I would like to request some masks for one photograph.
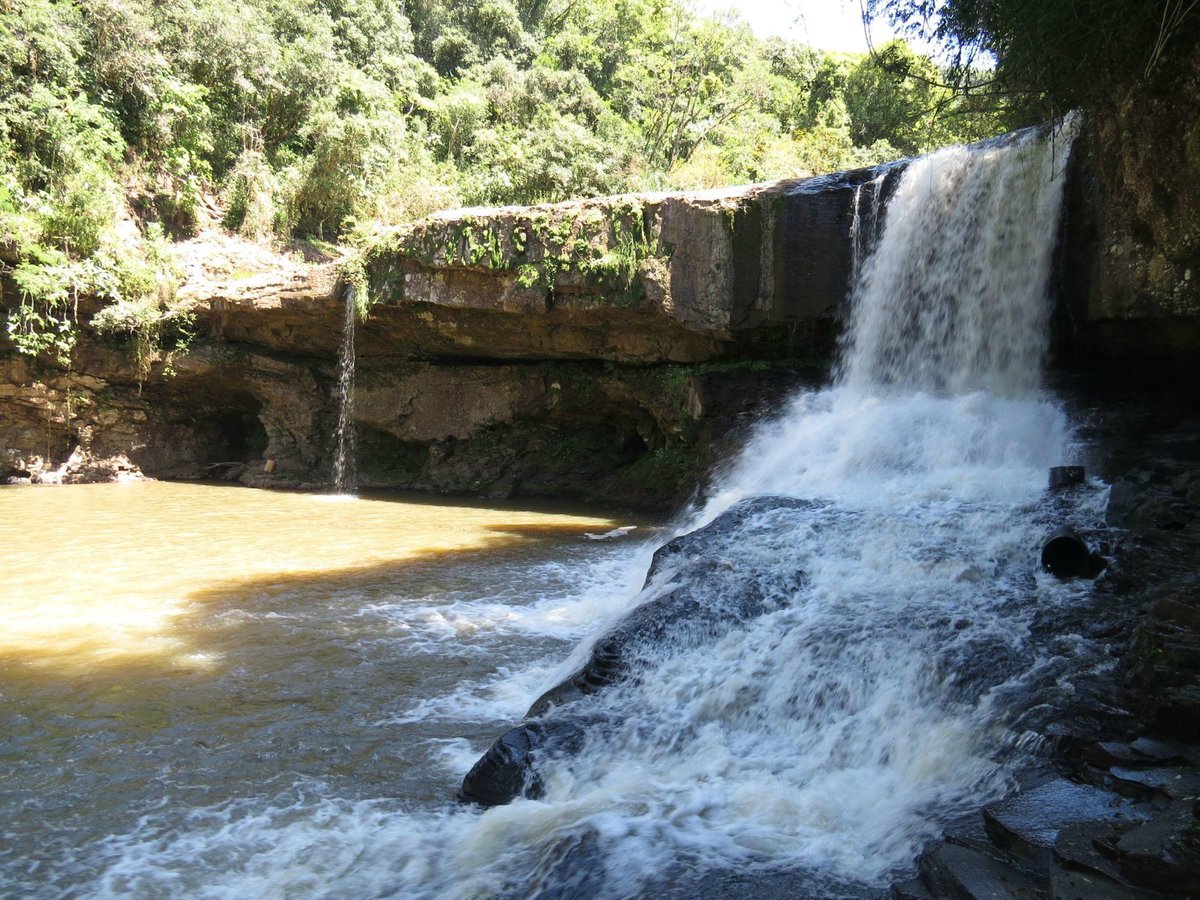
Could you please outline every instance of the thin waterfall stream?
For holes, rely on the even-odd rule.
[[[85,694],[98,727],[70,738],[74,711],[51,717],[62,746],[45,749],[9,838],[39,870],[0,857],[0,893],[42,883],[82,896],[264,896],[476,898],[779,896],[881,898],[947,822],[1009,791],[1014,773],[1039,752],[1039,733],[1069,700],[1075,679],[1105,664],[1104,651],[1070,624],[1090,599],[1090,582],[1057,580],[1039,570],[1040,541],[1057,526],[1100,522],[1107,488],[1093,481],[1066,495],[1046,492],[1047,468],[1076,461],[1076,441],[1063,406],[1044,389],[1050,270],[1063,188],[1063,136],[1032,130],[998,142],[937,152],[866,183],[855,197],[855,280],[838,367],[830,387],[799,392],[754,430],[699,503],[657,539],[595,541],[528,523],[526,543],[494,544],[507,525],[457,549],[440,547],[395,570],[357,558],[339,572],[284,579],[261,574],[178,613],[192,627],[184,654],[146,682],[157,691],[124,732],[125,695],[94,675],[53,699],[52,710]],[[511,802],[485,808],[455,799],[460,782],[499,736],[516,732],[525,743]],[[352,491],[353,294],[347,291],[335,481]],[[120,810],[76,811],[61,771],[109,770],[121,761]],[[328,505],[339,532],[368,514],[387,519],[395,510],[363,501]],[[26,845],[48,808],[67,821],[50,852]],[[36,712],[32,702],[10,712],[15,735]],[[450,517],[438,525],[442,539],[470,537]],[[274,528],[314,514],[287,507]],[[347,540],[358,553],[378,546],[363,535]]]
[[[345,306],[342,338],[339,350],[337,395],[338,401],[338,413],[335,433],[334,490],[337,494],[352,494],[356,485],[354,412],[355,334],[357,313],[356,300],[357,293],[355,285],[346,285],[343,296]]]
[[[868,256],[878,236],[884,186],[889,171],[885,168],[869,180],[855,186],[852,202],[852,212],[849,236],[851,255],[850,281],[852,288],[857,286],[861,277],[863,262]],[[864,202],[867,208],[864,216]]]

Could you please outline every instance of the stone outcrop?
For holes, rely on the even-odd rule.
[[[582,667],[536,699],[526,714],[526,721],[502,734],[465,776],[460,798],[487,806],[502,805],[520,796],[538,797],[542,783],[536,767],[541,759],[578,752],[588,734],[596,735],[614,724],[612,713],[600,708],[579,708],[583,700],[619,682],[636,679],[660,665],[665,657],[685,649],[709,645],[791,596],[806,579],[805,573],[762,565],[764,560],[776,561],[779,555],[749,547],[743,539],[746,527],[771,521],[785,543],[790,541],[788,524],[803,521],[808,513],[828,506],[824,502],[767,496],[743,500],[700,529],[674,538],[656,551],[645,581],[641,602],[596,641]]]
[[[864,171],[809,182],[783,183],[709,194],[620,197],[526,209],[471,210],[437,216],[410,229],[382,236],[357,277],[344,257],[307,260],[213,233],[176,248],[185,278],[175,305],[193,318],[187,348],[150,351],[100,335],[89,323],[95,308],[81,308],[79,341],[68,365],[24,357],[0,343],[4,401],[0,408],[0,478],[69,482],[121,477],[229,478],[257,485],[322,485],[330,479],[337,365],[347,283],[354,279],[370,292],[370,314],[356,328],[359,470],[361,484],[492,495],[557,495],[658,508],[689,492],[721,435],[828,359],[848,281],[849,253],[839,239],[848,230],[855,185],[870,175]],[[776,221],[795,222],[787,236],[773,228]],[[797,267],[797,247],[810,262]]]
[[[1107,641],[1117,664],[1074,679],[1072,704],[1042,731],[1047,740],[1033,770],[1024,773],[1018,794],[986,807],[949,827],[917,860],[918,878],[892,886],[892,897],[908,900],[954,897],[1138,898],[1195,896],[1200,889],[1200,609],[1195,563],[1200,547],[1200,420],[1194,407],[1179,404],[1179,397],[1129,393],[1118,399],[1091,380],[1077,386],[1073,402],[1088,410],[1084,449],[1101,476],[1112,484],[1106,516],[1114,563],[1094,588],[1086,628]]]
[[[89,324],[95,309],[81,306],[78,343],[69,365],[21,356],[0,336],[0,478],[71,481],[121,477],[230,478],[258,485],[318,485],[330,482],[338,352],[348,283],[357,285],[370,313],[357,327],[357,421],[362,483],[460,493],[559,495],[661,508],[691,489],[726,434],[800,378],[817,376],[829,363],[847,301],[854,256],[865,251],[879,222],[868,207],[895,187],[898,166],[705,193],[631,195],[535,207],[458,210],[377,237],[372,249],[357,261],[301,247],[288,256],[214,232],[175,247],[184,276],[175,307],[192,316],[190,343],[151,352],[101,336]],[[1059,277],[1058,348],[1062,359],[1109,367],[1113,359],[1136,361],[1144,374],[1188,372],[1200,344],[1200,154],[1193,107],[1200,90],[1195,71],[1175,95],[1131,98],[1095,115],[1077,146]]]
[[[540,207],[466,210],[436,215],[416,227],[382,236],[366,262],[371,295],[380,303],[372,317],[376,329],[398,330],[429,355],[537,359],[601,359],[632,364],[692,363],[730,356],[774,356],[791,349],[827,354],[847,295],[851,256],[848,240],[856,186],[875,176],[871,169],[822,178],[695,194],[630,195]],[[370,323],[364,339],[373,341]]]
[[[1077,142],[1073,197],[1070,206],[1066,281],[1071,317],[1069,351],[1073,359],[1103,366],[1116,359],[1135,363],[1122,374],[1171,379],[1193,372],[1196,352],[1200,349],[1200,121],[1195,114],[1200,102],[1200,54],[1193,53],[1169,84],[1136,87],[1089,115],[1082,138]]]

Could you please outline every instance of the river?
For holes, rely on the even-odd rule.
[[[629,604],[644,566],[641,536],[653,530],[645,520],[613,518],[551,506],[479,505],[384,494],[350,498],[204,485],[149,483],[0,489],[0,541],[5,549],[0,657],[0,830],[0,896],[268,896],[360,893],[346,886],[391,871],[363,861],[389,847],[384,819],[403,825],[409,813],[456,814],[454,795],[468,762],[504,719],[522,712],[530,694],[549,684],[574,642]],[[591,540],[620,525],[641,526],[622,539]]]
[[[643,522],[364,496],[357,499],[155,484],[2,491],[7,626],[2,671],[4,838],[0,893],[111,897],[408,897],[503,898],[882,897],[944,826],[1009,791],[1084,676],[1113,663],[1089,629],[1091,581],[1057,581],[1039,565],[1040,543],[1060,524],[1102,535],[1107,487],[1095,478],[1066,493],[1047,491],[1047,468],[1081,461],[1084,451],[1062,403],[1045,389],[1051,269],[1069,139],[1032,131],[975,147],[947,149],[882,175],[852,233],[863,245],[838,368],[829,388],[797,394],[756,430],[712,481],[706,499],[660,535]],[[591,691],[562,693],[526,731],[538,790],[487,810],[454,801],[463,772],[548,689],[592,658],[592,644],[640,604],[637,627],[599,645],[612,663]],[[654,546],[690,527],[705,534],[664,557],[643,588]],[[642,525],[629,536],[592,541],[622,525]]]

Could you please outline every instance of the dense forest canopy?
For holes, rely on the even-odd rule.
[[[866,56],[828,53],[776,39],[758,40],[736,20],[700,17],[678,0],[79,0],[0,0],[0,263],[9,335],[23,351],[70,353],[72,306],[82,293],[113,304],[96,324],[130,333],[161,318],[175,280],[165,242],[188,236],[212,220],[249,238],[340,240],[456,205],[529,203],[641,189],[697,188],[807,174],[872,163],[1002,131],[1021,116],[1004,98],[946,87],[950,75],[980,75],[964,65],[951,72],[896,41]],[[967,34],[983,28],[962,12],[987,3],[877,0],[880,12],[899,18],[937,13]]]
[[[924,0],[865,0],[868,16],[887,18],[903,34],[945,46],[950,62],[945,68],[946,81],[959,92],[997,98],[1019,117],[1047,118],[1072,108],[1092,108],[1118,101],[1121,94],[1134,86],[1168,92],[1182,74],[1200,35],[1200,5],[1194,0]],[[997,63],[983,70],[976,62],[983,57]]]

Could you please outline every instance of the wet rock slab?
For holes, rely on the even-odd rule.
[[[1200,895],[1200,824],[1196,817],[1196,804],[1194,800],[1175,802],[1167,811],[1123,835],[1116,844],[1120,857],[1121,873],[1133,881],[1178,897]]]
[[[988,834],[997,845],[1029,858],[1047,857],[1063,827],[1080,823],[1145,819],[1132,803],[1119,795],[1090,786],[1055,778],[1014,797],[985,808],[983,814]]]
[[[779,557],[766,554],[772,565],[763,567],[763,555],[746,550],[745,533],[759,529],[786,536],[792,533],[786,526],[819,514],[829,506],[823,502],[762,495],[738,503],[705,526],[671,540],[655,553],[644,587],[647,599],[598,639],[583,666],[534,701],[524,723],[503,734],[466,775],[459,797],[488,806],[501,805],[521,796],[536,798],[542,789],[536,767],[548,758],[577,752],[587,737],[601,734],[614,723],[594,704],[581,705],[587,698],[618,683],[638,678],[645,667],[680,649],[707,645],[757,616],[804,586],[805,574],[779,564]]]
[[[934,897],[957,898],[961,900],[982,900],[986,898],[997,900],[1037,900],[1046,894],[1034,879],[1002,860],[979,851],[952,844],[945,844],[920,859],[919,868],[922,880]]]

